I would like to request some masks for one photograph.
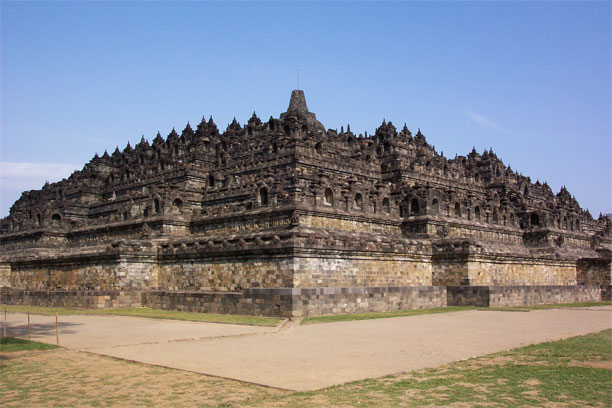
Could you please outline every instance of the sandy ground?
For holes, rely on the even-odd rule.
[[[276,332],[277,328],[271,327],[212,323],[103,315],[69,315],[59,317],[59,341],[61,346],[73,349],[92,349],[98,347],[112,347],[148,343],[186,341],[205,338],[210,338]],[[30,315],[31,333],[31,339],[56,345],[56,337],[55,316]],[[7,335],[17,337],[27,338],[27,315],[19,313],[7,313]],[[3,312],[0,318],[4,319]]]
[[[103,316],[62,316],[62,322],[66,324],[60,333],[60,343],[66,347],[84,349],[94,353],[292,390],[311,390],[345,382],[434,366],[521,346],[590,333],[612,328],[612,307],[542,310],[527,312],[471,311],[360,321],[294,326],[280,330],[274,328]],[[25,315],[10,314],[9,329],[18,330],[16,319]],[[54,343],[54,333],[45,333],[36,339]]]

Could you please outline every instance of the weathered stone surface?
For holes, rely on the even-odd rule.
[[[420,130],[414,135],[405,126],[398,132],[393,123],[384,121],[372,136],[356,135],[347,129],[326,129],[308,109],[303,91],[294,90],[287,111],[264,123],[254,114],[243,127],[235,120],[221,133],[212,119],[201,121],[194,130],[189,123],[179,134],[173,129],[165,139],[159,134],[150,142],[143,139],[135,146],[97,156],[67,179],[22,194],[0,226],[0,282],[4,302],[9,302],[58,303],[87,307],[115,306],[118,301],[100,301],[99,293],[142,293],[142,303],[153,307],[211,312],[290,316],[444,306],[449,298],[458,303],[522,304],[611,297],[612,221],[607,217],[592,218],[564,188],[555,195],[546,183],[535,182],[509,168],[491,150],[448,159],[429,145]]]
[[[530,306],[544,304],[587,302],[599,301],[606,298],[607,288],[597,285],[557,285],[549,286],[545,285],[539,286],[522,285],[518,286],[447,286],[447,306],[463,306],[470,305],[486,307]]]
[[[137,307],[143,304],[142,293],[138,291],[110,290],[90,291],[68,290],[28,290],[8,289],[4,288],[0,290],[0,298],[2,303],[7,304],[75,308],[95,309],[129,307]]]

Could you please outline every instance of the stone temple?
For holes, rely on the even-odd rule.
[[[491,150],[448,159],[434,150],[420,131],[413,135],[405,126],[399,132],[392,123],[383,121],[373,136],[354,135],[348,127],[339,131],[326,128],[307,107],[303,91],[294,90],[287,111],[264,123],[254,114],[243,127],[235,119],[222,134],[212,120],[202,120],[194,130],[188,123],[179,135],[174,129],[165,139],[158,133],[151,144],[143,138],[137,145],[98,156],[68,178],[22,194],[0,226],[0,292],[2,303],[93,308],[143,305],[153,308],[285,317],[463,305],[504,306],[611,299],[612,226],[609,217],[592,218],[564,188],[555,195],[546,183],[534,182],[506,166]]]

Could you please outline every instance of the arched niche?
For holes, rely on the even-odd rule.
[[[183,203],[182,199],[178,198],[175,198],[172,203],[173,211],[175,212],[179,212],[181,211],[183,207]]]
[[[437,198],[433,198],[435,199],[432,199],[430,213],[433,214],[438,214],[439,212],[439,202]]]
[[[416,198],[412,198],[410,201],[410,215],[415,216],[413,215],[418,215],[420,212],[420,207],[419,200]]]
[[[326,188],[324,194],[324,204],[327,205],[332,206],[334,202],[333,190],[332,192],[331,188]]]
[[[385,197],[384,197],[382,201],[382,208],[385,213],[389,214],[391,211],[390,206],[390,202],[389,198]]]
[[[356,193],[354,197],[353,208],[355,209],[362,210],[363,208],[363,198],[361,193]]]
[[[264,187],[262,187],[259,191],[259,204],[262,206],[268,206],[269,204],[269,196],[268,189]]]

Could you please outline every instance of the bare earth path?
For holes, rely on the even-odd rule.
[[[345,382],[434,366],[525,345],[575,336],[612,328],[612,306],[591,308],[539,310],[528,312],[470,311],[372,320],[293,326],[286,330],[256,327],[154,320],[147,332],[141,331],[142,319],[123,317],[63,316],[62,320],[67,323],[76,322],[71,328],[71,340],[62,342],[64,346],[85,349],[93,353],[235,379],[291,390],[311,390]],[[105,319],[104,324],[112,326],[114,320],[122,327],[112,331],[112,342],[107,335],[103,341],[94,341],[95,333],[100,331],[100,318]],[[81,332],[86,342],[78,342]],[[56,340],[47,338],[41,339],[51,343]],[[194,338],[198,340],[182,341],[175,340]],[[60,342],[67,336],[61,334]]]

